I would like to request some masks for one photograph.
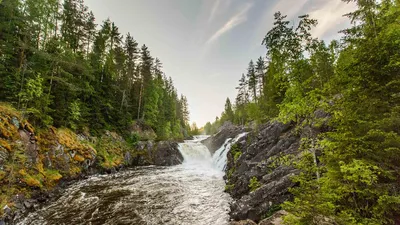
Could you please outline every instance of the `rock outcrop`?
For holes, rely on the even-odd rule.
[[[226,139],[235,137],[239,134],[249,130],[249,129],[245,128],[241,126],[236,126],[229,122],[225,122],[223,126],[219,128],[219,132],[202,141],[203,144],[210,150],[211,154],[213,154],[225,143]]]
[[[226,190],[233,197],[234,201],[231,205],[231,210],[230,215],[232,219],[237,221],[249,219],[256,222],[260,222],[263,219],[270,216],[276,211],[280,209],[279,205],[285,201],[291,198],[288,189],[294,185],[291,181],[290,177],[298,172],[288,162],[297,155],[300,140],[300,136],[296,134],[291,124],[284,124],[276,122],[272,122],[262,126],[256,131],[251,132],[246,136],[242,138],[233,146],[228,154],[228,161],[225,179],[227,180]]]
[[[141,158],[143,162],[148,162],[144,163],[149,165],[166,166],[171,166],[181,164],[183,161],[183,157],[178,148],[178,143],[173,141],[162,141],[155,143],[151,141],[145,142],[138,142],[137,148],[145,153]]]

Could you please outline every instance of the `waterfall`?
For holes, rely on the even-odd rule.
[[[194,140],[186,141],[183,143],[179,144],[179,149],[184,159],[184,164],[200,164],[203,166],[207,166],[212,167],[222,172],[225,168],[227,163],[227,155],[232,145],[236,143],[240,139],[248,133],[242,133],[233,138],[228,138],[222,146],[215,152],[213,156],[211,154],[209,150],[206,146],[200,142],[208,137],[204,135],[200,136],[195,136]]]
[[[222,171],[226,169],[225,168],[227,163],[227,155],[231,148],[233,144],[234,144],[241,138],[247,134],[247,132],[237,135],[235,138],[228,138],[222,146],[214,153],[213,158],[213,163],[218,169]]]
[[[201,143],[201,139],[196,139],[192,141],[186,141],[183,143],[179,144],[179,150],[181,153],[184,159],[184,163],[209,163],[213,160],[212,159],[210,152],[206,146]]]

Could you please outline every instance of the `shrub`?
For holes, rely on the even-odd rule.
[[[226,192],[230,191],[234,189],[234,184],[228,184],[226,185],[225,186],[225,190]]]
[[[257,189],[261,186],[261,184],[256,177],[252,177],[250,180],[250,184],[247,186],[249,187],[251,192],[255,191]]]

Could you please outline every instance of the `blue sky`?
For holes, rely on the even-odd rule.
[[[187,96],[189,102],[191,121],[201,126],[208,121],[212,121],[223,111],[226,98],[230,97],[233,102],[236,95],[237,82],[246,69],[249,61],[265,55],[265,49],[261,44],[262,39],[272,26],[274,12],[280,11],[295,23],[298,15],[309,14],[320,21],[318,27],[313,30],[315,37],[329,41],[340,37],[338,31],[349,26],[348,19],[341,16],[355,9],[354,5],[344,3],[338,0],[195,0],[87,0],[85,2],[94,13],[98,24],[109,17],[119,28],[122,34],[131,33],[140,45],[144,44],[148,46],[153,57],[157,57],[163,62],[163,70],[167,76],[171,76],[179,92]]]

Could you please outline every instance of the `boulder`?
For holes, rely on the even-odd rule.
[[[225,122],[223,126],[219,128],[219,132],[202,141],[201,142],[210,150],[211,154],[214,154],[225,142],[228,138],[233,138],[242,133],[249,130],[250,129],[245,128],[245,127],[233,125],[231,122]]]
[[[164,166],[171,166],[181,164],[183,161],[183,157],[179,150],[179,146],[177,142],[173,141],[162,141],[158,142],[148,141],[143,142],[139,142],[137,145],[137,149],[145,153],[143,157],[147,160],[147,164],[151,165]],[[144,161],[143,159],[140,160]]]
[[[178,144],[177,142],[169,141],[161,141],[159,142],[158,142],[152,155],[154,165],[161,166],[169,166],[181,164],[183,161],[183,157],[178,148]]]
[[[248,219],[258,222],[267,215],[280,209],[279,205],[285,201],[291,199],[291,195],[287,189],[294,186],[290,178],[299,172],[287,162],[296,157],[298,150],[301,137],[295,132],[293,124],[284,124],[276,122],[272,122],[259,127],[258,131],[252,132],[239,140],[236,145],[235,151],[240,150],[241,154],[238,158],[232,150],[228,153],[228,161],[225,179],[227,180],[227,191],[230,193],[234,200],[230,207],[231,209],[230,214],[231,218],[238,221]]]

